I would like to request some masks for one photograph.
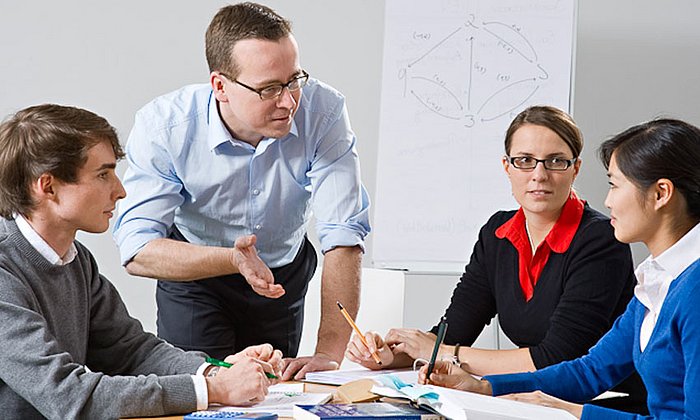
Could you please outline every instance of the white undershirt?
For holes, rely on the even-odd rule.
[[[655,258],[649,257],[639,265],[635,271],[638,283],[634,290],[635,297],[647,308],[640,330],[640,348],[643,352],[649,341],[671,284],[682,272],[700,257],[700,224],[698,224],[669,248]]]
[[[15,214],[14,217],[19,230],[28,242],[46,259],[53,265],[66,265],[72,262],[77,255],[77,249],[74,243],[71,244],[67,252],[63,257],[59,256],[55,250],[40,236],[23,216],[19,214]]]
[[[19,214],[15,214],[14,217],[19,230],[28,242],[45,258],[53,265],[66,265],[72,262],[77,255],[77,250],[75,243],[71,243],[69,249],[62,259],[55,251],[33,228],[25,218]],[[197,410],[205,410],[208,406],[208,392],[205,378],[204,377],[204,370],[210,365],[204,362],[198,369],[195,375],[191,375],[194,385],[197,402]],[[85,366],[86,369],[90,370]]]

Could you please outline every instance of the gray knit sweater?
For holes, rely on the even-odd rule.
[[[202,353],[184,352],[144,331],[138,321],[130,317],[117,291],[109,281],[99,274],[97,264],[88,250],[76,241],[78,253],[72,263],[62,266],[54,266],[38,253],[19,231],[15,222],[0,218],[0,417],[23,419],[43,418],[60,419],[88,418],[95,419],[159,415],[196,410],[196,398],[191,375],[204,362]]]

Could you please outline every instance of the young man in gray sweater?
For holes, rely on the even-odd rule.
[[[149,416],[186,412],[204,408],[210,403],[239,405],[263,400],[270,382],[265,373],[280,375],[281,353],[268,345],[253,346],[225,359],[234,365],[227,370],[207,365],[204,353],[182,351],[144,331],[138,321],[130,317],[116,289],[100,274],[92,254],[74,238],[78,230],[99,234],[107,229],[116,201],[124,197],[125,192],[115,172],[116,161],[124,155],[114,130],[105,119],[82,109],[53,105],[41,105],[20,111],[0,125],[0,284],[0,414],[2,418],[104,419],[131,416]]]

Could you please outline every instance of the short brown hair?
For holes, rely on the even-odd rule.
[[[583,148],[583,135],[570,115],[560,109],[550,106],[533,106],[526,109],[516,116],[508,128],[505,139],[505,153],[510,156],[512,137],[518,129],[527,124],[531,124],[546,127],[553,131],[568,145],[572,152],[574,158],[578,158]]]
[[[76,183],[78,170],[86,163],[88,150],[95,145],[103,141],[109,142],[117,159],[121,159],[124,155],[115,130],[105,119],[89,111],[79,108],[49,104],[44,104],[24,109],[11,116],[0,125],[0,216],[10,219],[15,212],[28,217],[35,208],[35,203],[31,195],[30,185],[44,173],[48,173],[65,182]]]
[[[206,56],[210,71],[219,71],[224,72],[233,78],[237,77],[240,71],[238,64],[233,61],[231,55],[234,44],[238,41],[246,39],[262,39],[276,41],[291,34],[291,22],[283,18],[270,8],[256,3],[247,2],[222,7],[213,18],[207,29],[205,38]]]

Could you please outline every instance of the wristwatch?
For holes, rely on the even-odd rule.
[[[458,343],[455,344],[454,352],[452,358],[452,363],[458,366],[461,364],[459,357],[459,354],[460,344]]]
[[[221,367],[212,365],[208,372],[207,371],[206,377],[212,377],[216,376],[218,372]]]

